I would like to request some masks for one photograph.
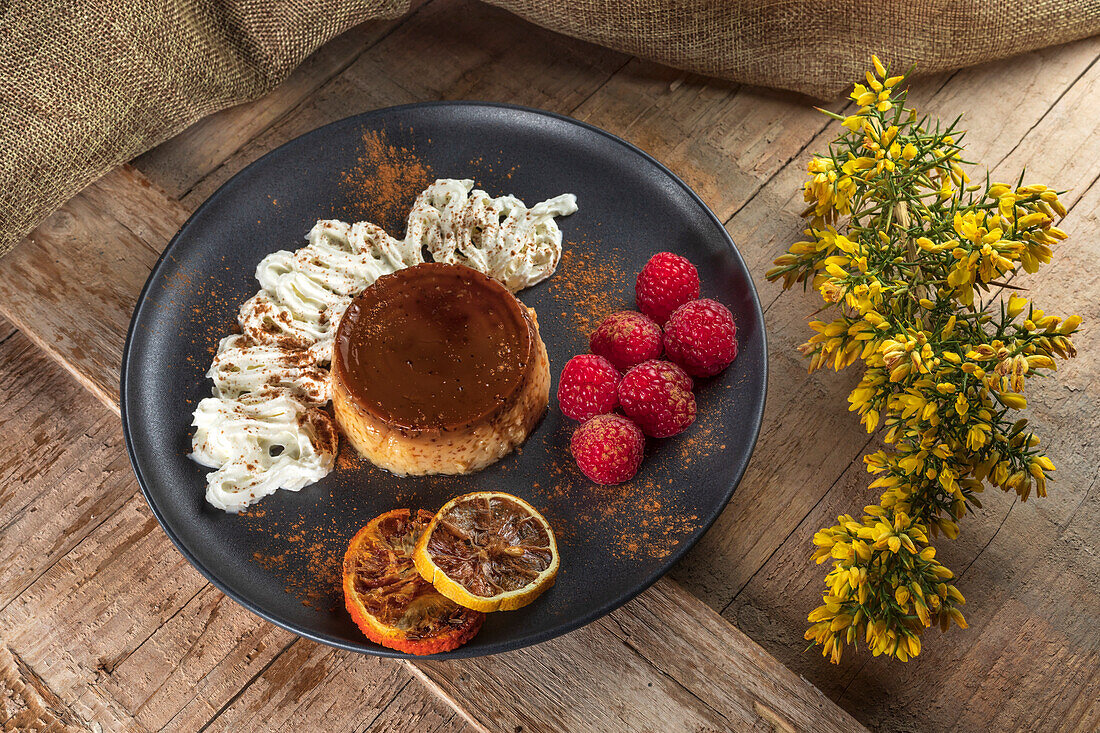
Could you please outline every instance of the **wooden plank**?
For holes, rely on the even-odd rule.
[[[92,210],[109,211],[111,218],[131,232],[158,256],[163,247],[149,244],[170,241],[190,215],[190,211],[131,165],[125,164],[112,171],[85,189],[79,196]]]
[[[134,492],[117,427],[117,420],[22,334],[16,332],[0,344],[0,421],[9,440],[0,471],[0,588],[0,668],[6,699],[13,702],[3,712],[5,730],[91,730],[93,722],[114,730],[140,730],[129,714],[94,685],[94,665],[83,676],[72,676],[70,644],[77,636],[63,634],[47,654],[17,638],[16,629],[5,622],[27,608],[19,596],[90,535]]]
[[[408,16],[402,19],[367,22],[350,30],[326,43],[305,60],[282,83],[269,93],[253,101],[238,105],[201,119],[178,135],[135,159],[134,163],[145,175],[175,198],[183,196],[203,177],[212,172],[243,145],[312,95],[327,81],[341,72],[367,49],[406,20]]]
[[[146,639],[112,668],[101,684],[148,730],[172,729],[183,731],[198,730],[232,700],[244,684],[258,675],[295,641],[296,636],[280,628],[263,622],[212,586],[206,585],[164,624],[154,629]],[[166,546],[164,552],[175,552]]]
[[[634,59],[572,113],[575,117],[613,132],[657,157],[690,185],[724,222],[749,199],[778,171],[804,149],[807,142],[827,125],[829,119],[813,109],[811,101],[793,94],[743,87],[670,69],[651,62]],[[845,105],[842,100],[824,105],[837,111]]]
[[[419,684],[410,678],[404,665],[390,660],[344,652],[300,639],[293,644],[225,709],[219,712],[204,729],[210,731],[265,731],[284,728],[342,730],[386,729],[380,726],[405,722],[417,726],[406,730],[443,731],[465,730],[467,726],[445,702],[425,692]]]
[[[473,718],[493,730],[751,730],[851,730],[859,726],[850,718],[840,719],[829,713],[834,704],[779,664],[672,581],[661,581],[634,601],[594,624],[531,649],[495,655],[472,663],[426,662],[416,665],[426,679],[435,684]],[[513,705],[512,699],[524,700],[525,705]]]
[[[103,200],[129,201],[129,196],[116,195],[123,187],[140,202],[150,196],[148,187],[135,184],[136,178],[126,181],[127,171],[115,171],[91,187],[92,191],[77,195],[35,229],[27,240],[0,261],[0,312],[103,402],[117,411],[118,383],[122,350],[133,304],[160,251],[118,221],[121,216],[107,215],[96,200],[101,187],[115,195],[102,194]]]
[[[90,691],[103,694],[93,682],[98,672],[108,672],[205,585],[205,580],[177,553],[173,552],[140,494],[133,494],[127,502],[0,611],[0,634],[48,683],[62,699],[82,699]],[[135,481],[129,479],[131,490],[136,491]]]
[[[0,608],[4,607],[132,495],[134,487],[115,417],[100,405],[90,402],[88,394],[21,333],[14,333],[0,344],[0,423],[7,438],[0,464]]]
[[[823,570],[807,565],[811,535],[838,514],[857,510],[866,500],[866,473],[855,463],[737,596],[724,614],[763,643],[767,649],[848,706],[865,708],[865,723],[983,729],[987,727],[1093,729],[1100,712],[1094,693],[1100,650],[1095,630],[1096,613],[1082,617],[1081,610],[1100,608],[1095,589],[1100,585],[1100,561],[1087,548],[1100,534],[1093,512],[1097,474],[1095,457],[1100,439],[1089,427],[1097,422],[1097,332],[1086,328],[1078,339],[1080,357],[1060,368],[1056,379],[1034,381],[1029,387],[1029,415],[1060,470],[1050,497],[1022,504],[996,491],[983,497],[984,509],[967,520],[960,540],[938,542],[940,557],[961,573],[960,588],[970,601],[967,612],[971,630],[929,640],[918,663],[905,668],[861,656],[847,659],[840,672],[817,657],[797,653],[805,610],[818,604]],[[1071,211],[1063,225],[1072,240],[1057,249],[1054,263],[1037,276],[1024,277],[1018,282],[1035,289],[1035,299],[1049,312],[1079,312],[1089,323],[1100,317],[1095,295],[1100,289],[1095,230],[1100,209],[1100,165],[1100,130],[1090,116],[1080,114],[1100,97],[1100,69],[1093,63],[1016,139],[997,139],[972,122],[968,141],[981,152],[973,158],[999,160],[993,178],[1014,179],[1026,162],[1029,182],[1041,180],[1073,188],[1065,197]],[[1094,41],[1074,45],[1095,52],[1099,45]],[[874,708],[861,700],[889,701]],[[933,677],[920,672],[928,667],[940,671]]]
[[[427,683],[434,685],[479,724],[492,731],[531,730],[605,731],[610,730],[724,730],[730,728],[732,720],[652,665],[597,623],[543,644],[533,650],[504,653],[469,662],[451,663],[426,662],[415,665]]]
[[[0,724],[3,730],[36,731],[56,731],[66,733],[73,733],[90,730],[90,725],[67,707],[29,667],[26,663],[5,646],[0,645],[0,682],[4,703],[0,708]]]
[[[363,731],[367,733],[389,733],[393,731],[416,731],[420,733],[473,733],[484,730],[470,724],[461,714],[438,697],[423,694],[424,689],[415,681],[404,688]]]

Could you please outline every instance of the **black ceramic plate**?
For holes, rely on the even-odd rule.
[[[449,657],[490,654],[541,642],[590,622],[633,598],[665,573],[705,532],[729,500],[749,461],[761,421],[766,388],[766,348],[761,309],[748,271],[722,224],[684,183],[642,151],[599,129],[553,114],[508,106],[474,103],[439,103],[390,108],[343,120],[300,137],[251,164],[206,201],[172,240],[148,280],[134,313],[123,361],[121,390],[124,431],[137,479],[165,531],[189,561],[225,593],[255,613],[300,635],[339,647],[386,656],[404,656],[366,641],[343,609],[339,581],[342,553],[354,531],[379,513],[399,507],[436,509],[458,493],[484,489],[514,492],[542,510],[559,535],[561,569],[556,585],[526,609],[489,615],[480,634]],[[740,353],[731,369],[697,386],[699,420],[685,434],[662,441],[651,440],[639,475],[625,486],[599,487],[582,477],[567,453],[574,423],[561,415],[552,396],[550,410],[519,452],[480,473],[463,477],[398,478],[357,459],[344,444],[334,473],[297,493],[279,491],[240,516],[226,514],[204,503],[205,469],[189,460],[192,410],[212,389],[204,375],[219,339],[231,331],[239,305],[258,290],[254,267],[267,253],[304,246],[303,237],[319,217],[373,221],[399,233],[417,191],[436,177],[471,178],[491,195],[515,194],[530,205],[562,192],[576,193],[580,211],[559,221],[567,252],[555,276],[518,296],[537,312],[555,379],[569,357],[587,350],[587,332],[612,311],[633,306],[634,276],[653,253],[667,249],[687,256],[701,271],[703,294],[729,305],[738,324]]]

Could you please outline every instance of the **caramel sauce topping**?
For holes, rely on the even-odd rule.
[[[520,388],[532,356],[533,328],[522,305],[505,287],[485,275],[462,265],[426,263],[382,276],[360,294],[347,309],[337,331],[334,352],[334,371],[362,409],[392,424],[411,429],[449,429],[463,426],[493,414]]]

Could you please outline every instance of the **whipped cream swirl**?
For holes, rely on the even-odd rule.
[[[435,262],[465,265],[496,279],[514,292],[536,284],[553,274],[561,257],[562,236],[554,217],[570,215],[578,209],[574,194],[564,194],[527,208],[518,198],[509,195],[493,198],[481,190],[473,190],[473,180],[440,180],[420,194],[409,216],[406,241],[416,242],[430,252]]]
[[[266,256],[255,270],[261,289],[240,308],[238,319],[242,333],[223,338],[207,375],[214,383],[213,396],[201,401],[195,411],[192,459],[215,470],[207,475],[207,502],[220,509],[235,513],[279,489],[297,491],[331,472],[339,443],[334,421],[324,407],[332,397],[328,369],[338,322],[353,298],[379,277],[427,260],[466,265],[500,281],[514,293],[552,276],[561,258],[562,235],[554,219],[577,211],[575,196],[566,193],[528,208],[514,196],[493,197],[473,187],[473,180],[439,179],[418,196],[408,217],[405,239],[396,239],[374,224],[320,220],[307,235],[308,244],[297,251],[279,251]]]

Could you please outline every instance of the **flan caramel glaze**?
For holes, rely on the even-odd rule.
[[[538,329],[536,315],[499,283],[465,266],[427,263],[381,277],[352,302],[338,326],[332,362],[333,400],[337,424],[359,453],[372,462],[399,475],[462,474],[479,470],[503,457],[525,440],[547,407],[550,381],[548,357]]]

